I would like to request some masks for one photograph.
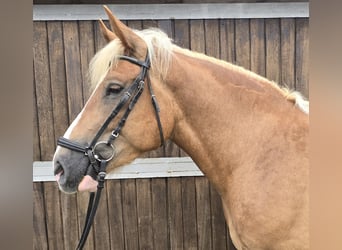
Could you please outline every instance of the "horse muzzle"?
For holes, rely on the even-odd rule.
[[[68,193],[73,193],[77,192],[79,183],[80,183],[85,175],[87,175],[87,172],[90,167],[90,163],[89,159],[82,154],[77,152],[63,150],[62,152],[57,152],[55,155],[53,160],[54,172],[55,177],[61,191]]]

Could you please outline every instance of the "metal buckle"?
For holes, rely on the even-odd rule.
[[[119,136],[119,132],[115,132],[115,131],[116,130],[112,131],[111,135],[115,138],[117,138]]]
[[[95,159],[101,162],[102,161],[108,162],[109,161],[113,158],[115,154],[115,149],[114,147],[110,142],[109,145],[107,141],[100,141],[96,143],[92,150],[94,155]],[[106,157],[101,156],[99,151],[97,154],[96,150],[99,145],[103,145],[101,144],[105,145],[105,146],[107,150],[110,149],[111,151],[110,156]]]
[[[138,90],[141,90],[143,87],[145,83],[144,80],[141,80],[139,81]]]

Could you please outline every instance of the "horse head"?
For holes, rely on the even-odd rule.
[[[110,171],[119,166],[129,163],[144,152],[157,148],[169,137],[172,131],[172,115],[173,109],[169,91],[163,82],[164,72],[171,53],[171,42],[165,34],[159,32],[157,36],[164,37],[158,41],[164,41],[156,47],[155,31],[153,36],[132,30],[114,16],[109,9],[105,7],[111,25],[112,31],[100,20],[100,25],[102,33],[107,42],[106,46],[95,55],[90,64],[90,79],[94,89],[89,99],[82,110],[67,130],[63,137],[67,141],[72,141],[74,145],[81,145],[82,150],[73,150],[58,146],[53,159],[55,173],[60,189],[69,194],[77,191],[94,191],[96,187],[96,180],[87,175],[91,162],[91,158],[87,157],[87,150],[91,149],[90,153],[95,155],[96,160],[100,157],[110,160],[106,171]],[[155,102],[157,96],[158,103]]]

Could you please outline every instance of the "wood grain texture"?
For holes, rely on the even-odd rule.
[[[168,209],[168,217],[169,235],[169,239],[170,243],[169,248],[173,250],[184,249],[184,236],[182,230],[183,226],[182,205],[180,201],[181,201],[181,178],[171,178],[167,180],[167,187]]]
[[[295,89],[295,53],[296,49],[295,44],[295,19],[290,18],[288,19],[281,19],[281,79],[280,84],[287,87],[291,89]]]
[[[309,73],[308,75],[309,69],[309,41],[308,37],[309,27],[309,23],[307,19],[302,18],[298,18],[296,21],[296,69],[295,88],[299,90],[305,97],[309,98]]]
[[[41,159],[40,152],[40,145],[39,134],[38,113],[37,115],[38,110],[37,105],[36,88],[35,77],[33,80],[33,108],[33,136],[32,134],[33,142],[33,161],[37,161]],[[33,71],[33,75],[34,77],[34,73]]]
[[[133,29],[141,30],[143,26],[143,21],[139,20],[128,20],[130,21],[126,21],[127,26]]]
[[[82,231],[84,227],[86,216],[89,199],[90,194],[88,193],[79,193],[76,195],[77,201],[77,206],[78,226],[78,239],[82,238],[81,237]],[[85,243],[84,248],[85,250],[89,250],[94,249],[95,244],[94,241],[94,228],[93,226],[90,230],[87,240]],[[79,242],[75,242],[76,245]]]
[[[280,78],[280,43],[280,20],[278,19],[266,19],[265,21],[266,53],[266,77],[270,80],[274,81],[279,84]]]
[[[94,233],[94,244],[96,247],[96,249],[110,249],[110,243],[109,239],[110,235],[109,223],[110,217],[109,219],[108,213],[107,200],[108,200],[106,192],[103,189],[103,192],[101,196],[96,214],[93,225]]]
[[[139,245],[139,249],[153,249],[153,228],[152,207],[151,184],[151,179],[136,179],[137,202],[137,209],[138,229]]]
[[[211,20],[205,20],[204,24],[205,32],[205,53],[209,56],[215,57],[216,58],[220,58],[220,46],[219,27],[219,20],[215,19]]]
[[[167,194],[167,186],[165,178],[153,178],[151,181],[151,186],[152,210],[153,222],[152,220],[153,236],[153,243],[154,249],[169,249],[169,245],[168,222],[168,217]]]
[[[175,41],[174,41],[178,46],[186,48],[189,48],[190,44],[189,31],[189,21],[187,20],[176,20],[174,21],[175,33]]]
[[[63,223],[63,227],[62,232],[63,230],[64,245],[64,249],[75,249],[79,240],[79,235],[80,237],[81,233],[79,230],[79,225],[77,213],[77,199],[76,194],[71,194],[73,195],[61,193],[60,195],[61,203],[61,208]]]
[[[64,240],[63,235],[63,227],[61,215],[60,194],[56,183],[52,182],[48,182],[44,186],[45,208],[47,229],[48,241],[49,249],[60,249],[60,246],[63,245]]]
[[[181,199],[183,218],[183,225],[184,245],[184,249],[191,249],[193,250],[198,249],[197,234],[197,230],[196,209],[196,196],[195,177],[187,177],[181,179]]]
[[[45,207],[44,192],[43,187],[44,189],[44,184],[42,183],[33,183],[33,198],[32,196],[33,202],[33,249],[38,250],[43,250],[48,249],[48,238],[46,224]]]
[[[265,59],[265,27],[265,23],[264,19],[251,19],[250,22],[250,31],[251,49],[250,54],[251,52],[251,70],[256,73],[262,76],[266,76]]]
[[[158,28],[165,32],[171,39],[174,39],[174,20],[159,20],[158,23]]]
[[[79,22],[79,29],[80,53],[81,73],[83,81],[83,101],[84,105],[85,103],[89,98],[92,92],[93,88],[91,85],[90,80],[88,76],[89,70],[89,65],[90,61],[94,55],[95,53],[94,29],[94,23],[91,21],[85,21],[83,22]]]
[[[66,75],[65,63],[64,50],[64,44],[62,39],[63,35],[62,22],[48,22],[47,25],[48,36],[49,52],[49,65],[50,69],[51,89],[52,100],[54,128],[55,133],[54,141],[57,141],[58,138],[64,134],[68,126],[68,117],[69,117],[67,108],[68,102],[67,96]]]
[[[235,21],[235,50],[236,64],[243,67],[247,69],[250,69],[250,42],[251,44],[250,37],[250,33],[249,20],[247,19],[238,19],[236,20]]]
[[[204,21],[202,20],[191,20],[190,23],[190,48],[193,52],[194,51],[202,53],[205,53],[205,45],[204,26]]]
[[[120,180],[112,180],[110,181],[106,181],[106,186],[108,210],[109,224],[110,233],[109,237],[111,249],[124,249],[125,243],[124,241],[123,216],[122,199],[121,184]]]
[[[53,154],[55,149],[54,142],[53,117],[52,105],[51,98],[51,89],[49,73],[49,60],[47,38],[46,22],[39,22],[34,25],[33,36],[33,50],[34,68],[34,72],[36,99],[36,104],[38,121],[40,146],[40,152],[41,160],[45,160],[52,159]]]
[[[236,59],[235,50],[235,21],[233,20],[220,20],[220,58],[223,60],[233,63],[235,63]]]
[[[210,193],[209,184],[208,180],[204,177],[200,177],[195,179],[196,193],[196,197],[197,219],[198,245],[198,249],[206,250],[207,249],[212,249],[212,237],[207,237],[212,235],[211,220],[211,211],[210,202]]]
[[[65,58],[66,76],[67,86],[68,100],[69,122],[71,123],[76,117],[81,110],[83,106],[83,90],[82,83],[83,81],[81,73],[81,67],[79,45],[79,35],[78,26],[76,22],[63,22],[63,30],[64,50]]]
[[[211,218],[212,238],[212,249],[215,250],[226,249],[227,245],[227,238],[226,229],[227,227],[222,208],[221,198],[215,189],[212,185],[209,185],[210,197]]]
[[[134,250],[139,249],[139,236],[138,238],[139,232],[138,228],[137,207],[137,203],[136,182],[134,179],[129,180],[121,181],[122,189],[122,207],[123,213],[124,231],[125,245],[125,249],[130,250]]]
[[[107,42],[103,36],[100,27],[99,22],[95,21],[96,22],[93,22],[94,35],[94,39],[95,53],[97,52],[104,47],[107,43]],[[109,21],[107,20],[103,20],[107,27],[111,29],[110,26]]]

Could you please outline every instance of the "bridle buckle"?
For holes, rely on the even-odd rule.
[[[111,135],[115,138],[117,138],[119,136],[119,132],[116,132],[115,130],[113,131],[112,131]]]

